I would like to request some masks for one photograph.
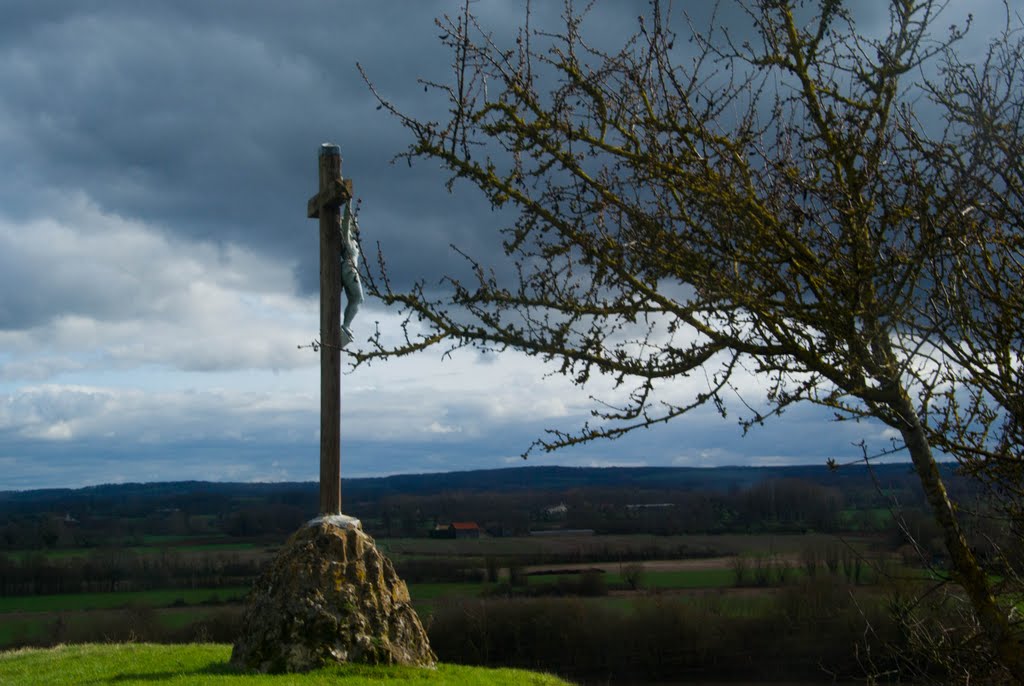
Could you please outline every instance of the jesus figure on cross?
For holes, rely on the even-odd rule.
[[[345,205],[343,218],[341,224],[341,252],[340,250],[342,284],[347,300],[340,331],[339,341],[341,347],[347,346],[352,340],[353,336],[350,326],[358,310],[364,299],[360,278],[358,272],[358,258],[359,254],[358,239],[358,222],[352,210],[352,202],[350,198]]]

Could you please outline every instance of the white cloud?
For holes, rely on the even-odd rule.
[[[720,448],[702,448],[697,450],[687,451],[671,459],[671,466],[688,467],[706,467],[743,464],[746,460],[745,456],[737,451]]]
[[[21,380],[30,381],[43,381],[65,372],[79,371],[85,367],[84,363],[73,359],[69,356],[52,357],[46,356],[39,356],[15,361],[0,363],[0,382]]]
[[[114,439],[123,443],[172,443],[182,441],[225,439],[236,441],[253,440],[270,436],[285,437],[291,432],[301,433],[315,413],[315,398],[295,394],[238,392],[220,390],[160,392],[131,389],[49,385],[26,387],[0,396],[0,430],[25,438],[49,440],[95,440]]]
[[[879,435],[881,439],[890,441],[895,440],[902,440],[902,434],[898,430],[891,427],[884,428]]]
[[[0,310],[0,340],[13,357],[0,366],[0,380],[40,380],[66,371],[156,365],[178,370],[259,369],[291,369],[315,365],[315,358],[297,349],[298,344],[315,335],[318,313],[316,300],[295,296],[292,265],[263,257],[236,245],[172,239],[155,227],[103,212],[81,195],[71,202],[72,210],[62,219],[42,219],[19,224],[9,219],[0,222],[0,261],[6,265],[6,296]],[[40,273],[53,274],[34,289],[18,288],[18,280]]]
[[[428,433],[441,434],[460,433],[462,431],[461,427],[447,425],[443,425],[435,421],[430,424],[427,428]]]

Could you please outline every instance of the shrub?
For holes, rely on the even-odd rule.
[[[625,565],[622,569],[622,576],[624,581],[631,590],[639,590],[643,586],[645,571],[644,565],[638,563],[632,563]]]

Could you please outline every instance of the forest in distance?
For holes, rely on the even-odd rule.
[[[343,480],[344,512],[359,518],[371,536],[428,536],[433,528],[455,521],[471,521],[492,535],[525,535],[537,529],[591,529],[600,534],[698,534],[873,530],[890,526],[893,507],[916,523],[927,519],[923,497],[910,465],[897,463],[832,470],[824,466],[685,468],[633,467],[607,468],[529,467]],[[148,536],[215,535],[258,537],[287,533],[317,514],[317,483],[226,483],[182,482],[108,484],[75,489],[0,491],[0,551],[129,545]],[[948,465],[951,495],[970,498],[971,482],[957,479],[952,465]]]
[[[908,464],[828,469],[823,466],[705,469],[540,467],[343,481],[344,511],[358,517],[405,581],[439,658],[446,662],[541,669],[584,683],[775,680],[819,683],[872,678],[878,683],[907,683],[907,674],[930,674],[929,657],[908,651],[900,610],[944,578],[943,544]],[[317,484],[172,482],[0,493],[0,649],[98,641],[233,642],[246,592],[287,536],[316,514]],[[979,556],[1000,539],[981,517],[970,531]],[[960,502],[970,502],[970,484],[949,470],[950,485]]]

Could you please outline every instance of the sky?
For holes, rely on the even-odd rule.
[[[474,254],[491,252],[502,221],[470,187],[445,191],[445,176],[435,165],[391,163],[410,141],[402,127],[380,110],[355,66],[361,63],[378,90],[406,111],[426,116],[445,105],[425,93],[416,79],[449,80],[449,55],[439,41],[434,18],[459,11],[456,1],[177,0],[171,4],[116,1],[5,0],[0,11],[0,442],[0,490],[80,486],[131,481],[310,481],[319,478],[319,355],[301,347],[318,336],[318,222],[306,218],[306,201],[316,190],[316,156],[321,142],[337,142],[361,203],[362,241],[379,242],[397,279],[436,282],[457,261],[451,244]],[[462,351],[445,361],[440,350],[355,370],[342,379],[342,478],[521,466],[521,454],[547,429],[575,430],[588,418],[593,396],[615,399],[608,384],[581,391],[532,358]],[[856,459],[861,438],[881,447],[890,435],[880,425],[830,422],[827,412],[800,406],[744,437],[735,420],[704,410],[630,437],[530,458],[528,464],[656,466],[776,465]],[[613,46],[635,31],[637,3],[601,0],[583,28]],[[478,0],[473,9],[501,37],[524,18],[521,0]],[[978,18],[974,47],[1005,14],[999,0],[951,0],[950,22],[969,8]],[[354,324],[357,342],[377,326],[397,336],[397,314],[369,300]],[[555,27],[560,2],[535,4],[534,23]],[[683,398],[697,387],[681,379],[668,392]],[[704,1],[676,3],[700,14]],[[885,19],[862,6],[866,22]]]

